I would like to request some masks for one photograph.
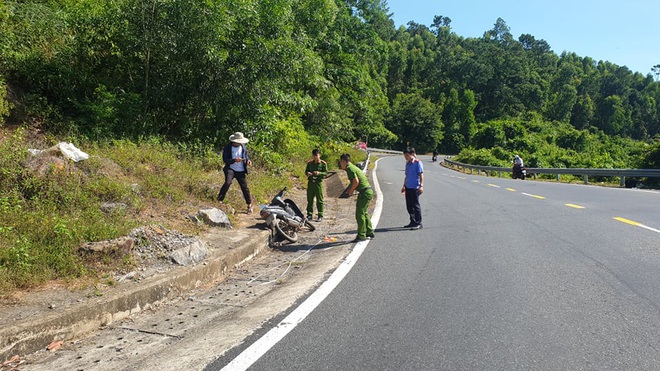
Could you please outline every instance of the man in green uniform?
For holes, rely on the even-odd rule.
[[[373,195],[373,191],[365,174],[358,167],[351,163],[350,154],[343,154],[340,158],[341,169],[346,170],[350,183],[344,197],[350,197],[356,189],[359,193],[357,198],[356,207],[357,235],[353,242],[365,241],[366,239],[375,237],[368,211],[368,207]]]
[[[318,217],[317,221],[322,222],[324,210],[323,185],[323,180],[327,173],[327,163],[321,159],[321,154],[318,149],[314,149],[312,152],[313,159],[307,163],[305,172],[308,178],[307,195],[307,218],[311,220],[313,215],[314,198],[316,202]]]

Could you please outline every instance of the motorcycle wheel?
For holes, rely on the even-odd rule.
[[[297,232],[286,222],[283,220],[277,219],[276,223],[275,224],[275,228],[279,234],[287,240],[291,242],[297,242],[298,238]]]
[[[316,229],[314,225],[312,224],[307,220],[305,220],[305,225],[309,230],[310,231],[314,231]]]

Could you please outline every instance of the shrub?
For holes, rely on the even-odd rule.
[[[474,165],[489,166],[502,166],[501,161],[496,158],[490,151],[484,148],[475,150],[473,149],[464,149],[457,155],[455,159],[460,162]]]

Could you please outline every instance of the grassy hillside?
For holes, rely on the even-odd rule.
[[[158,138],[146,138],[139,141],[117,140],[98,142],[70,138],[63,140],[24,129],[3,129],[0,135],[0,167],[3,181],[0,185],[0,295],[19,289],[34,287],[51,280],[100,279],[107,270],[128,269],[134,264],[130,255],[106,257],[93,262],[83,260],[77,249],[84,243],[110,239],[125,235],[132,229],[141,225],[158,224],[188,234],[197,234],[205,230],[187,219],[201,207],[219,207],[232,218],[232,208],[243,211],[245,207],[238,185],[233,185],[223,205],[215,199],[224,179],[221,154],[213,148],[172,143]],[[301,186],[304,167],[312,148],[319,145],[330,168],[337,168],[337,157],[346,150],[360,160],[365,153],[340,144],[327,143],[319,144],[309,137],[292,136],[289,141],[297,146],[286,156],[276,155],[263,148],[249,148],[255,165],[248,178],[256,205],[267,203],[275,192],[284,186]],[[63,161],[57,156],[32,156],[27,149],[48,149],[61,141],[71,142],[90,155],[89,159],[76,163],[70,160]],[[115,203],[123,206],[108,211],[100,206],[105,203]]]

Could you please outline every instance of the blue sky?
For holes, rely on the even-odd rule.
[[[429,26],[436,14],[451,18],[451,30],[462,37],[481,37],[485,31],[492,29],[498,17],[505,21],[515,39],[522,34],[530,34],[536,38],[545,40],[556,54],[560,54],[564,51],[573,52],[582,57],[588,56],[597,61],[606,60],[621,66],[627,66],[630,70],[646,74],[651,73],[651,68],[660,63],[660,0],[599,0],[557,0],[549,1],[527,0],[385,0],[396,26],[404,26],[410,21]]]

